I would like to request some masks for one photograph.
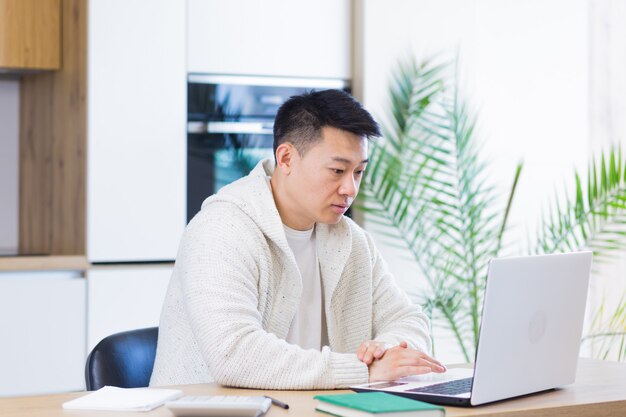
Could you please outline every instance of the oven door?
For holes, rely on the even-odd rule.
[[[200,209],[203,201],[224,186],[248,174],[261,159],[273,157],[273,139],[271,122],[210,122],[206,123],[200,122],[194,123],[190,122],[188,126],[187,206],[187,221],[191,220]]]
[[[202,202],[225,185],[249,173],[260,159],[273,156],[273,122],[279,108],[288,98],[311,90],[333,88],[348,90],[348,85],[344,80],[277,77],[261,77],[201,74],[188,74],[188,121],[187,218],[188,222],[200,209]]]

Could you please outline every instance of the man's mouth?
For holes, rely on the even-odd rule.
[[[335,212],[339,214],[343,214],[348,209],[349,205],[350,204],[332,204],[331,206]]]

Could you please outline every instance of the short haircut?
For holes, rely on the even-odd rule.
[[[290,97],[278,110],[273,129],[274,137],[273,148],[275,156],[279,145],[286,142],[291,143],[302,157],[312,144],[322,140],[322,127],[332,127],[368,138],[379,137],[380,133],[378,125],[370,114],[349,94],[343,91],[331,89],[332,90],[314,91]]]

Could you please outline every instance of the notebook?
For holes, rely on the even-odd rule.
[[[179,398],[183,395],[182,391],[173,389],[135,388],[121,388],[110,386],[106,386],[98,390],[76,399],[63,403],[63,408],[70,410],[100,410],[123,411],[148,411],[162,405],[167,401]]]
[[[340,417],[441,417],[445,416],[445,409],[439,406],[434,405],[389,394],[380,392],[373,392],[371,393],[360,393],[325,395],[319,395],[314,397],[318,402],[315,410]]]

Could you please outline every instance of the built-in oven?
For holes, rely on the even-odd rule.
[[[278,109],[289,97],[309,91],[334,88],[349,91],[349,86],[346,80],[236,76],[197,74],[190,74],[188,78],[187,179],[187,222],[199,211],[203,200],[218,191],[223,186],[245,175],[262,159],[273,155],[273,122]]]

